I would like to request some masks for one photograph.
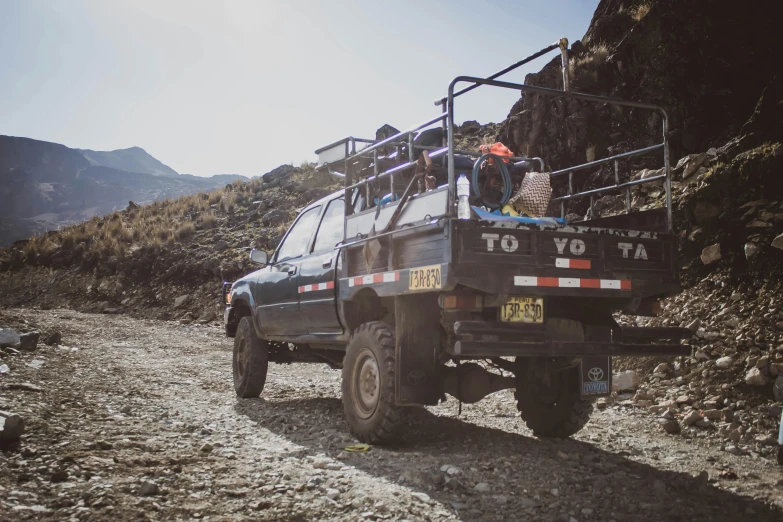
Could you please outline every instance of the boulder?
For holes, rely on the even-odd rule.
[[[635,390],[641,384],[641,376],[634,371],[628,370],[612,375],[612,391]]]
[[[217,319],[217,314],[213,311],[208,311],[200,317],[198,322],[202,324],[206,324],[213,321]]]
[[[53,331],[46,336],[44,342],[46,344],[51,346],[60,344],[62,341],[62,334],[58,331]]]
[[[781,234],[774,238],[771,244],[772,247],[783,250],[783,233],[781,233]]]
[[[20,343],[20,336],[15,330],[7,328],[0,328],[0,347],[14,346]]]
[[[139,496],[152,496],[157,495],[159,491],[159,487],[155,483],[147,481],[143,481],[139,489]]]
[[[23,351],[35,351],[40,337],[40,333],[36,331],[25,333],[20,335],[20,345],[19,349]]]
[[[698,331],[702,324],[702,322],[700,319],[696,318],[690,323],[685,327],[687,328],[694,332]]]
[[[702,415],[696,410],[691,410],[683,419],[684,424],[691,426],[695,424],[703,419]]]
[[[702,253],[700,257],[704,265],[709,265],[721,259],[720,243],[716,243],[703,249]]]
[[[700,201],[696,203],[694,207],[693,212],[694,217],[698,223],[704,223],[713,219],[717,217],[720,212],[720,208],[710,203]]]
[[[660,364],[656,366],[653,372],[654,373],[666,373],[670,371],[669,365],[666,363],[660,363]]]
[[[216,242],[214,246],[214,249],[219,252],[228,249],[229,247],[228,243],[224,240],[221,239]]]
[[[757,386],[763,386],[768,384],[769,380],[767,376],[757,367],[752,367],[747,373],[745,377],[745,381],[748,385]]]
[[[278,209],[274,209],[267,213],[263,216],[262,221],[265,225],[269,225],[274,226],[283,223],[288,220],[288,214],[285,212]]]
[[[174,304],[174,308],[180,308],[180,307],[185,305],[190,299],[190,295],[186,294],[176,298]]]
[[[745,228],[750,228],[754,229],[759,228],[769,228],[773,226],[773,225],[764,221],[758,219],[754,219],[754,220],[747,224]]]
[[[487,493],[491,491],[491,488],[489,484],[485,482],[480,482],[474,486],[474,490],[477,492],[482,493]]]
[[[478,132],[481,128],[481,124],[474,120],[468,120],[463,123],[459,128],[460,132],[467,134]]]
[[[291,165],[285,164],[287,165],[282,165],[263,175],[262,178],[264,183],[270,183],[285,178],[297,170],[296,168]]]
[[[716,360],[716,365],[717,367],[722,369],[729,368],[733,362],[732,358],[728,356],[724,356]]]
[[[693,174],[713,156],[704,153],[699,154],[691,154],[679,160],[674,170],[677,171],[681,169],[683,170],[682,179],[685,179],[689,177]]]
[[[4,411],[0,411],[0,441],[7,442],[5,443],[16,441],[23,434],[25,426],[23,418],[19,415]]]

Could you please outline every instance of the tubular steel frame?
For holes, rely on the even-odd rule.
[[[321,148],[317,153],[345,142],[346,152],[344,173],[333,172],[329,164],[319,166],[345,178],[345,199],[352,202],[351,191],[364,185],[369,195],[369,183],[389,176],[391,188],[394,193],[394,174],[415,166],[413,140],[417,132],[438,123],[445,132],[443,147],[428,147],[431,158],[448,154],[448,204],[445,216],[452,217],[456,215],[456,194],[455,153],[473,156],[481,155],[470,151],[456,150],[454,146],[454,99],[483,85],[518,90],[524,93],[533,93],[554,97],[564,97],[599,104],[615,105],[655,111],[662,116],[662,143],[552,172],[551,176],[569,175],[568,194],[552,199],[561,204],[561,218],[565,213],[565,203],[578,198],[590,197],[592,209],[594,195],[625,189],[626,213],[630,213],[630,187],[664,180],[666,199],[667,233],[672,231],[671,171],[668,134],[669,128],[669,116],[661,106],[569,91],[568,62],[568,39],[562,39],[534,54],[486,78],[458,76],[449,84],[447,97],[436,101],[435,105],[441,107],[442,113],[438,116],[411,128],[377,142],[350,137]],[[497,78],[557,48],[561,53],[563,85],[562,90],[498,81]],[[663,149],[665,174],[620,184],[618,160],[651,153]],[[577,193],[573,192],[573,172],[614,162],[614,185]],[[408,161],[383,172],[378,171],[378,149],[393,145],[397,146],[398,156],[403,145],[408,145]],[[364,180],[353,182],[353,170],[359,158],[371,158],[373,162],[373,175]],[[513,161],[536,161],[544,171],[544,161],[540,158],[513,157]],[[455,86],[461,82],[467,82],[469,86],[455,92]],[[345,205],[346,217],[354,212],[353,205]],[[356,142],[373,144],[356,151]]]
[[[568,195],[552,200],[563,202],[574,199],[637,185],[654,182],[663,178],[666,194],[667,232],[672,232],[671,177],[668,137],[669,120],[666,111],[660,106],[608,97],[552,89],[465,76],[460,76],[451,81],[447,103],[449,151],[449,209],[453,211],[455,188],[453,137],[454,118],[453,113],[454,98],[458,95],[454,93],[456,83],[463,82],[513,89],[541,94],[547,96],[560,96],[594,103],[624,106],[655,111],[661,115],[663,122],[663,143],[595,161],[553,172],[553,176],[572,172],[633,156],[646,154],[663,147],[665,174],[630,182],[619,184],[619,173],[615,176],[616,185],[573,194],[570,182]],[[565,212],[562,204],[560,212]]]

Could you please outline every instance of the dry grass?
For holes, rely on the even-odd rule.
[[[238,180],[223,188],[209,193],[201,193],[159,201],[131,210],[116,212],[50,233],[31,238],[23,247],[26,259],[37,264],[50,265],[50,260],[60,258],[59,264],[79,264],[83,259],[90,259],[92,263],[123,258],[129,253],[147,247],[171,246],[198,240],[199,233],[213,235],[211,231],[225,225],[230,221],[244,219],[236,214],[253,211],[252,201],[268,198],[271,191],[278,194],[276,198],[291,201],[297,198],[299,194],[313,187],[328,189],[332,183],[340,183],[326,174],[315,173],[313,164],[303,163],[302,167],[284,179],[283,186],[293,182],[296,186],[295,192],[266,184],[259,178],[244,182]],[[276,227],[275,234],[285,233],[288,224],[282,224]],[[0,250],[0,263],[10,255],[10,250]]]
[[[589,51],[580,56],[570,58],[568,66],[571,77],[575,77],[577,72],[588,71],[593,70],[605,63],[611,50],[609,46],[604,42],[601,42],[589,48]]]
[[[156,202],[131,211],[114,212],[103,217],[95,217],[83,223],[30,239],[23,248],[28,259],[33,258],[45,259],[58,252],[66,253],[71,260],[78,261],[87,253],[96,254],[100,259],[123,258],[132,247],[171,245],[178,241],[184,242],[193,238],[198,230],[214,229],[220,224],[211,205],[222,201],[228,193],[232,212],[237,198],[237,191],[241,193],[250,190],[247,183],[234,186],[231,192],[218,191],[190,195],[175,199]]]
[[[633,8],[630,12],[631,17],[638,22],[642,20],[650,11],[651,5],[648,1],[644,3],[640,4]]]

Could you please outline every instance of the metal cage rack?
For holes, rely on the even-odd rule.
[[[395,176],[415,166],[414,139],[417,133],[440,124],[444,132],[444,143],[439,147],[429,147],[431,158],[447,155],[448,184],[446,205],[441,214],[436,212],[427,216],[432,219],[456,216],[456,187],[455,154],[475,157],[481,156],[481,152],[455,149],[454,120],[454,103],[456,98],[481,86],[489,86],[552,97],[563,97],[592,103],[622,106],[654,111],[662,117],[662,142],[654,145],[551,172],[552,177],[568,175],[567,194],[553,198],[552,202],[559,202],[561,217],[565,216],[567,203],[576,199],[590,197],[591,210],[595,195],[618,191],[625,193],[625,214],[631,214],[630,187],[662,181],[665,188],[666,232],[672,232],[671,173],[668,137],[669,118],[662,106],[570,91],[568,72],[568,41],[564,38],[538,52],[486,78],[458,76],[449,83],[447,96],[434,102],[441,107],[441,114],[420,124],[379,141],[352,137],[345,138],[317,150],[319,167],[345,179],[345,201],[353,201],[353,191],[365,187],[368,203],[373,204],[369,197],[369,184],[388,177],[391,193],[395,194]],[[496,80],[501,76],[556,49],[560,50],[562,65],[563,90],[525,85]],[[649,154],[663,149],[664,174],[621,183],[619,175],[619,160]],[[614,185],[574,193],[573,188],[573,173],[610,163],[614,164]],[[397,164],[385,170],[378,168],[382,150],[395,147]],[[537,162],[543,171],[545,162],[540,158],[513,157],[514,162]],[[353,205],[346,205],[346,218],[355,212]],[[470,84],[460,90],[455,89],[460,82]],[[400,158],[404,149],[408,150],[408,158]],[[345,243],[355,239],[345,235]]]

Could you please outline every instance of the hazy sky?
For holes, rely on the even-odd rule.
[[[572,42],[583,37],[598,0],[418,1],[213,1],[173,0],[136,1],[0,0],[0,133],[62,143],[70,147],[106,150],[139,146],[179,172],[206,175],[219,173],[262,174],[281,164],[316,159],[313,150],[346,136],[373,137],[375,129],[386,122],[403,129],[438,115],[432,101],[445,95],[449,81],[460,74],[487,76],[565,36]],[[457,100],[455,120],[503,121],[519,93],[484,87]],[[522,83],[525,73],[539,71],[548,57],[503,78]]]

